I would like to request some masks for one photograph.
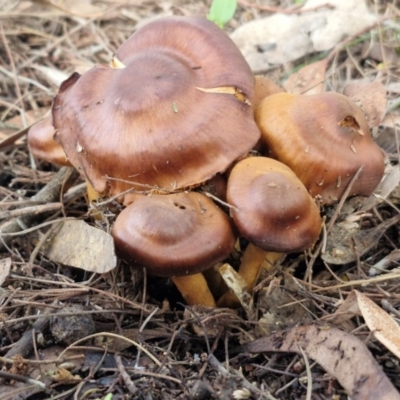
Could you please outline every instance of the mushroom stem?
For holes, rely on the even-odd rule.
[[[86,180],[87,188],[88,203],[90,204],[93,201],[97,200],[100,196],[100,194],[96,191],[88,180]]]
[[[197,274],[182,276],[176,276],[171,278],[174,283],[182,295],[188,305],[201,305],[209,307],[216,307],[216,303],[212,294],[209,289],[208,285],[202,273],[197,273]]]
[[[101,221],[102,219],[102,213],[98,210],[96,208],[92,208],[89,206],[93,203],[92,202],[100,198],[100,194],[96,191],[88,180],[86,180],[87,190],[87,199],[89,207],[90,212],[90,216],[96,221]]]
[[[260,274],[263,264],[272,266],[277,261],[283,257],[284,253],[269,252],[258,247],[251,243],[249,243],[243,255],[241,263],[238,272],[239,276],[241,276],[246,283],[248,292],[251,293]],[[217,305],[221,307],[237,308],[241,305],[236,295],[232,292],[227,292],[218,300]]]

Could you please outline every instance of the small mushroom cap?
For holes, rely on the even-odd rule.
[[[227,196],[228,203],[235,207],[231,210],[233,219],[241,235],[257,246],[267,251],[282,252],[286,253],[302,251],[312,246],[319,236],[322,223],[318,208],[314,200],[309,194],[304,186],[290,168],[275,160],[263,157],[251,157],[240,161],[234,166],[228,179]]]
[[[267,77],[262,75],[255,75],[255,94],[253,102],[254,109],[258,106],[263,99],[273,94],[285,92],[285,90],[276,83]]]
[[[112,232],[117,250],[121,256],[134,266],[144,267],[152,274],[165,277],[191,275],[202,271],[227,258],[233,249],[236,239],[229,217],[218,206],[205,196],[196,192],[183,192],[178,194],[143,196],[123,210],[117,218]]]
[[[168,17],[155,20],[137,31],[118,49],[111,65],[98,65],[80,77],[72,78],[62,86],[54,102],[53,115],[57,131],[57,138],[74,166],[85,174],[96,190],[103,195],[116,195],[132,187],[126,180],[170,190],[189,187],[201,184],[219,172],[223,172],[237,159],[246,155],[260,138],[260,132],[255,123],[251,104],[254,94],[254,77],[246,61],[229,37],[213,23],[201,17]],[[128,194],[122,202],[129,204]]]
[[[28,131],[28,143],[29,149],[34,156],[54,164],[66,166],[71,166],[61,145],[54,140],[55,129],[52,122],[52,116],[50,115],[35,123]]]
[[[264,99],[256,110],[256,121],[262,132],[261,144],[263,154],[270,156],[282,162],[290,167],[304,184],[312,196],[321,195],[322,202],[330,204],[340,199],[352,178],[362,165],[363,169],[351,188],[350,195],[370,196],[381,180],[384,172],[384,155],[380,149],[371,137],[368,124],[361,109],[357,106],[347,97],[337,93],[330,92],[313,95],[294,95],[286,93],[274,94]]]

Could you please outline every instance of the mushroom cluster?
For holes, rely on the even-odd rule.
[[[51,116],[31,128],[27,137],[33,154],[59,164],[70,164],[81,173],[95,192],[102,196],[112,196],[127,207],[117,216],[112,233],[118,253],[133,266],[144,267],[152,274],[172,279],[188,303],[215,307],[216,303],[202,272],[206,269],[227,258],[233,250],[238,234],[250,241],[238,271],[251,291],[259,274],[262,261],[273,254],[302,251],[313,245],[318,238],[321,227],[321,219],[315,196],[328,204],[341,197],[349,182],[359,168],[364,167],[350,194],[369,195],[383,175],[383,155],[372,140],[362,111],[343,96],[330,93],[317,97],[278,93],[259,100],[264,90],[255,79],[245,59],[230,38],[212,22],[200,17],[168,17],[155,20],[137,31],[119,47],[109,64],[98,65],[81,75],[75,73],[62,84],[53,102]],[[228,201],[229,212],[195,189],[214,179],[220,188],[217,197]],[[237,306],[235,295],[227,293],[217,303],[223,306]],[[263,156],[251,157],[248,153],[256,147]],[[143,194],[143,187],[152,189],[147,195]]]
[[[254,94],[254,76],[243,56],[228,36],[212,22],[200,17],[169,17],[155,20],[137,31],[121,45],[108,65],[98,65],[81,75],[75,73],[63,82],[53,102],[51,116],[31,129],[28,136],[30,149],[35,155],[60,164],[63,157],[85,177],[89,186],[102,196],[114,196],[127,207],[117,218],[112,232],[117,249],[124,258],[156,275],[171,277],[189,303],[199,303],[210,306],[216,304],[200,271],[224,259],[231,253],[237,238],[230,217],[211,200],[203,195],[189,191],[226,171],[236,160],[247,156],[259,140],[260,132],[255,122],[252,105]],[[50,147],[57,148],[61,158],[50,157]],[[151,196],[138,195],[144,187],[152,189]],[[49,150],[47,154],[36,150],[47,146]]]

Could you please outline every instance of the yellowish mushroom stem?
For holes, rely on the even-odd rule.
[[[216,307],[216,303],[214,298],[202,273],[196,273],[198,274],[175,277],[171,278],[174,283],[182,295],[188,305],[201,305],[209,307]]]
[[[100,194],[96,191],[88,180],[86,180],[87,188],[87,197],[89,206],[93,201],[94,201],[100,198]],[[93,219],[98,221],[102,220],[102,216],[100,211],[93,209],[90,214]]]
[[[86,181],[87,187],[87,188],[88,203],[92,203],[90,202],[97,200],[100,196],[100,195],[93,187],[89,181]]]
[[[251,293],[253,290],[261,271],[262,267],[270,266],[270,268],[279,260],[281,260],[284,255],[282,253],[268,252],[250,243],[249,243],[243,255],[241,263],[238,272],[239,276],[246,282],[248,292]],[[219,307],[223,307],[236,308],[240,306],[240,303],[235,294],[231,292],[227,292],[219,299],[217,303]]]

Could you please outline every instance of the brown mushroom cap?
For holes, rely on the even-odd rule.
[[[276,83],[267,77],[262,75],[255,75],[255,94],[253,102],[253,107],[256,108],[264,98],[273,94],[285,92],[285,90]]]
[[[34,156],[47,161],[58,165],[71,166],[61,145],[54,140],[55,128],[54,128],[51,114],[32,125],[28,132],[28,143],[29,149]]]
[[[246,155],[259,139],[260,133],[254,121],[251,103],[254,93],[254,78],[248,65],[238,49],[227,35],[213,23],[198,17],[168,17],[155,20],[134,33],[116,52],[116,57],[110,65],[99,65],[90,70],[81,77],[75,76],[62,85],[54,103],[53,114],[55,125],[58,130],[57,138],[74,166],[83,171],[96,190],[103,194],[114,195],[133,187],[121,179],[171,190],[197,185],[226,170],[233,161]],[[119,180],[106,179],[108,175]],[[127,205],[130,201],[125,197],[124,201]]]
[[[320,195],[324,203],[332,203],[341,198],[348,184],[359,168],[363,166],[362,171],[353,185],[349,195],[370,196],[379,183],[384,173],[384,156],[377,144],[372,140],[367,122],[361,109],[354,104],[349,98],[337,93],[330,92],[313,95],[294,95],[286,93],[274,94],[264,99],[256,110],[256,121],[262,132],[262,150],[263,154],[273,157],[287,165],[293,170],[309,191],[312,196]]]
[[[229,217],[208,198],[197,192],[182,193],[168,195],[153,195],[149,197],[142,196],[122,211],[116,220],[112,232],[115,242],[116,248],[124,259],[139,267],[144,267],[152,274],[165,277],[191,275],[201,271],[228,257],[234,246],[236,240]]]
[[[315,202],[311,197],[304,186],[290,168],[275,160],[263,157],[251,157],[240,161],[234,166],[228,179],[227,196],[228,203],[235,207],[231,212],[235,223],[240,233],[252,243],[264,250],[285,253],[300,251],[307,249],[317,240],[321,227],[321,220],[318,208]]]

